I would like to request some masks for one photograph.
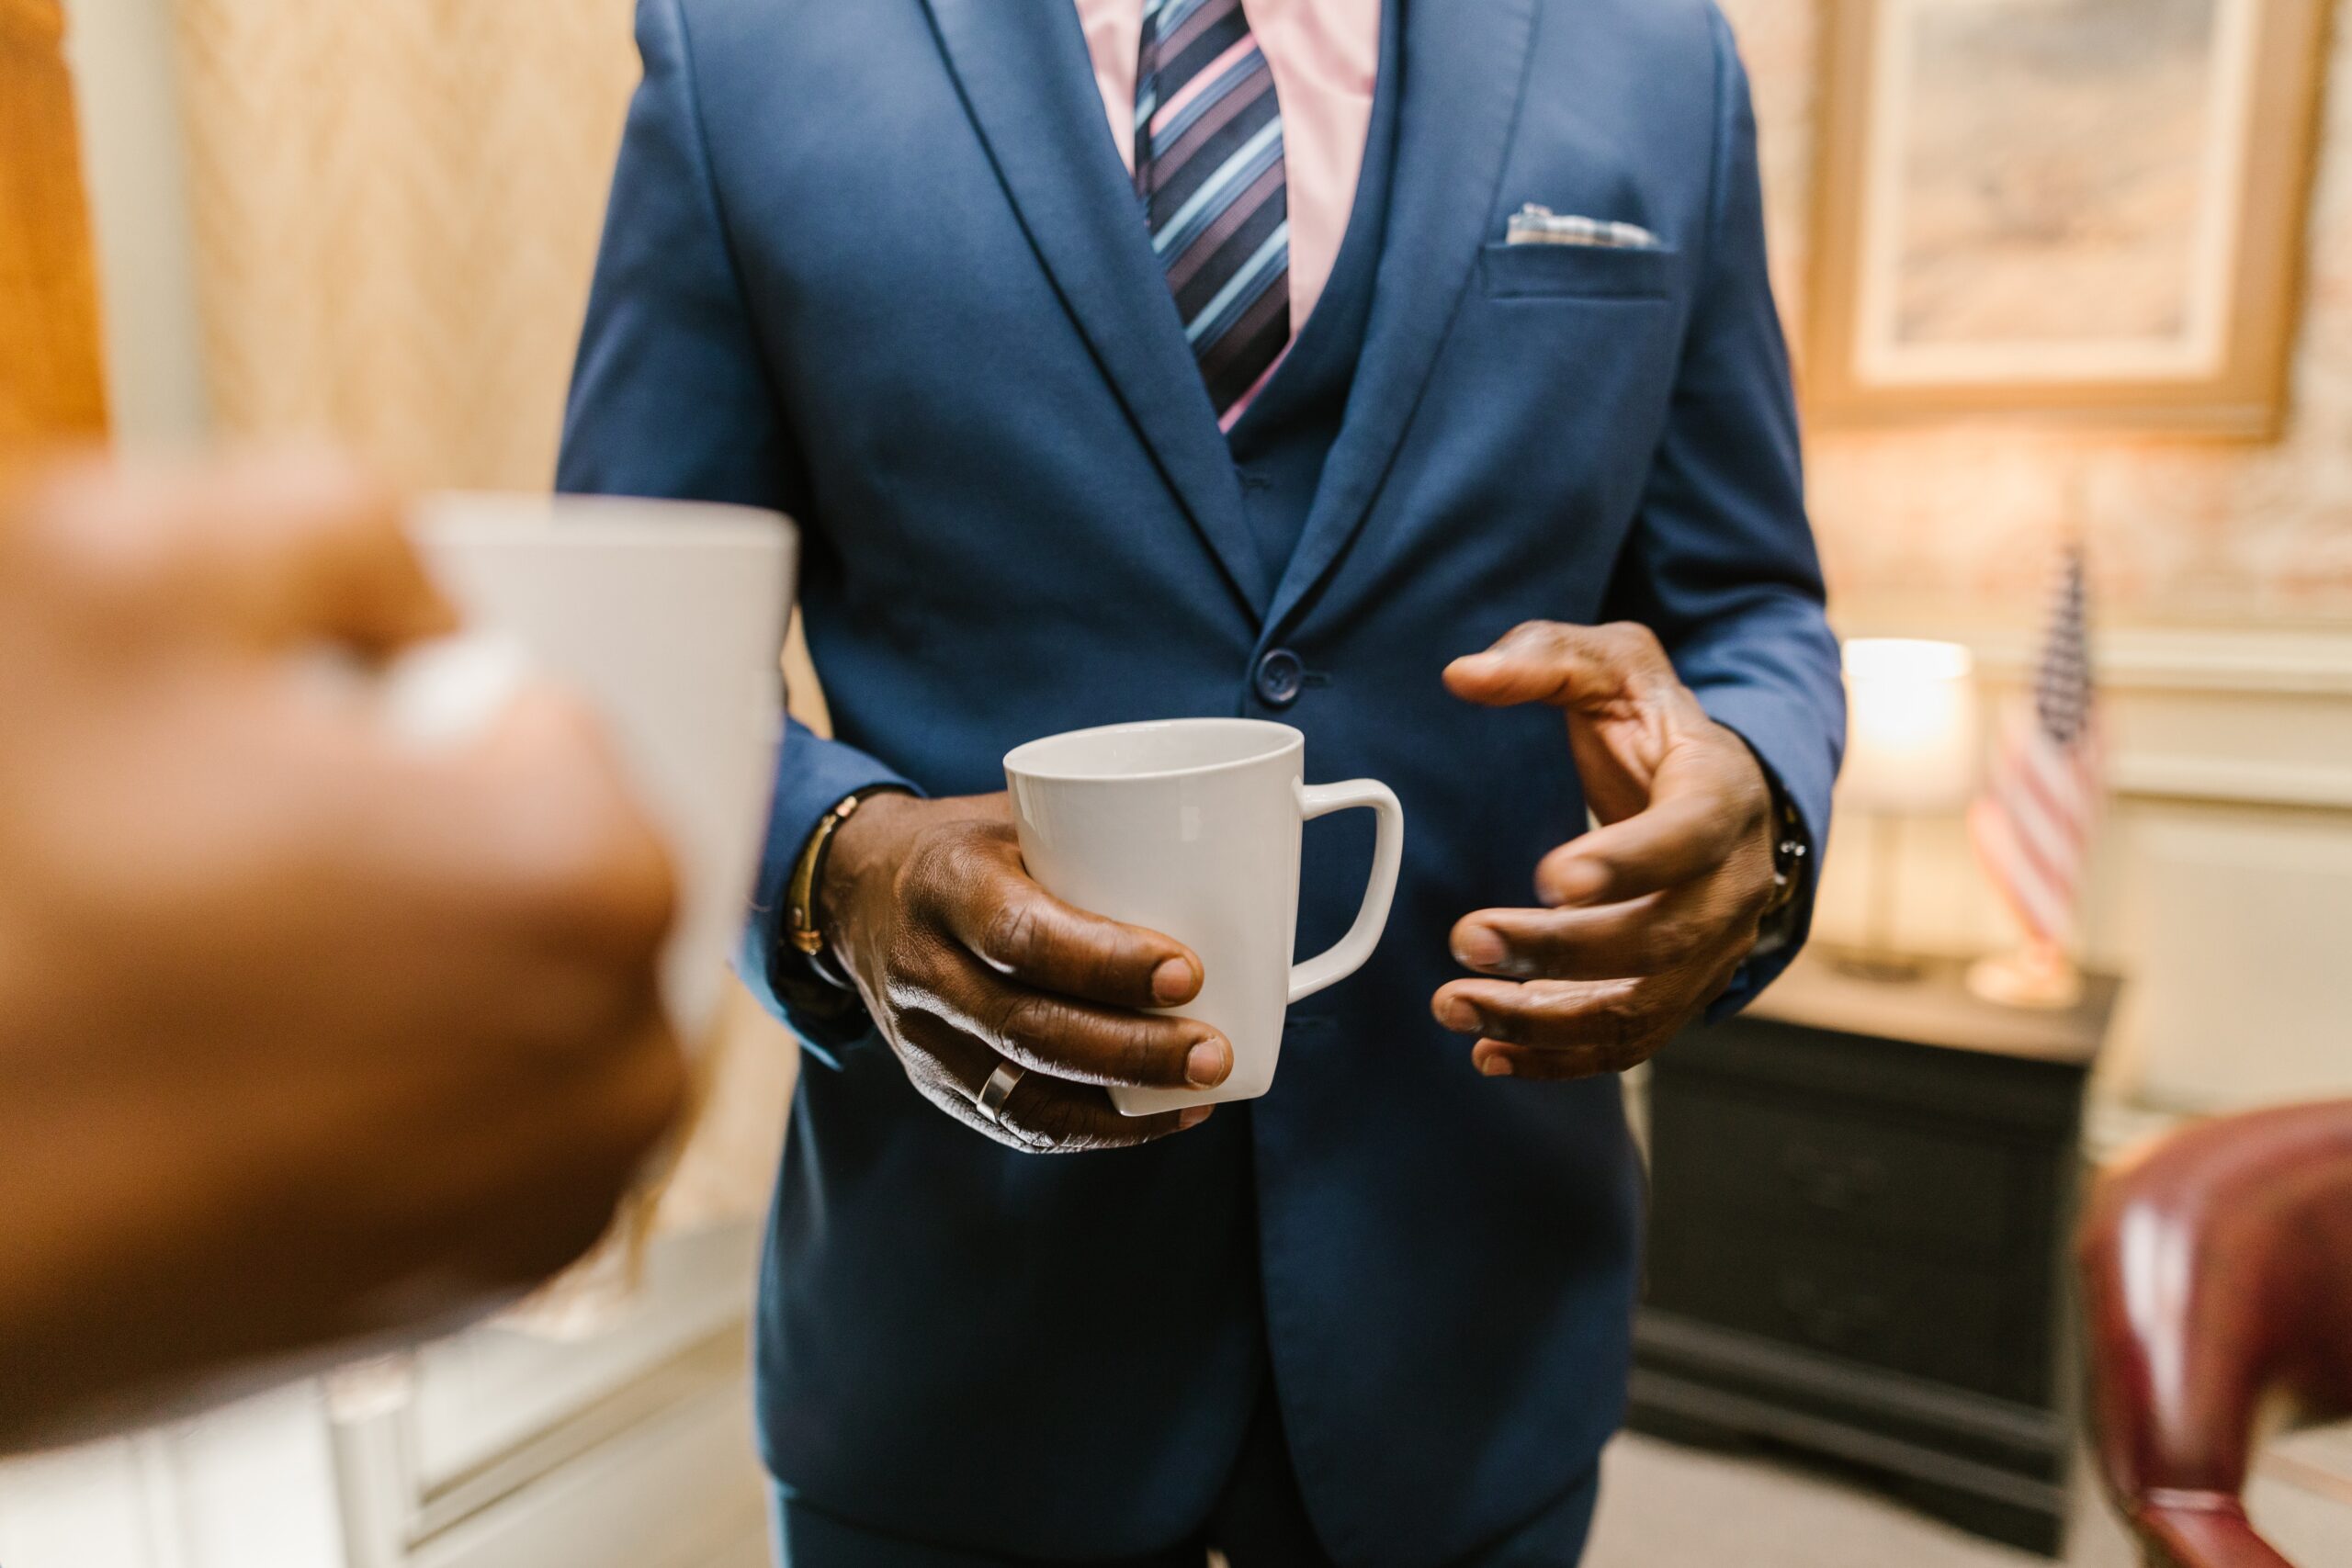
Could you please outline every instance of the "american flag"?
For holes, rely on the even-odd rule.
[[[2062,949],[2072,940],[2088,846],[2101,801],[2101,757],[2087,637],[2085,569],[2081,547],[2071,544],[2064,553],[2036,672],[2031,703],[2018,705],[2002,725],[1985,789],[1969,813],[1973,840],[1987,871],[2034,940]]]

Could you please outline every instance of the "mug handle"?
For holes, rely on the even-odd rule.
[[[1387,922],[1401,866],[1404,818],[1400,800],[1386,785],[1369,779],[1317,786],[1299,786],[1298,796],[1303,822],[1349,808],[1369,808],[1376,812],[1376,840],[1370,883],[1353,926],[1335,946],[1316,958],[1293,966],[1288,998],[1293,1004],[1351,976],[1372,956]]]

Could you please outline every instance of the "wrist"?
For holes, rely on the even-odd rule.
[[[831,916],[843,906],[836,899],[829,906],[825,897],[842,838],[869,810],[877,809],[867,803],[904,795],[890,785],[878,785],[851,793],[820,818],[802,846],[787,884],[779,948],[798,956],[828,987],[845,988],[845,983],[828,962],[834,922]]]
[[[851,817],[840,824],[811,889],[811,915],[825,954],[846,973],[854,973],[854,927],[859,905],[854,891],[873,874],[888,874],[910,829],[910,819],[921,815],[922,800],[905,792],[890,791],[869,795]]]
[[[1740,731],[1724,727],[1741,744],[1739,749],[1752,774],[1757,820],[1753,838],[1770,882],[1759,920],[1762,936],[1757,952],[1763,956],[1785,945],[1790,939],[1792,915],[1810,886],[1814,849],[1804,821],[1772,768]]]

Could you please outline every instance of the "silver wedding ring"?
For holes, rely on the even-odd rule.
[[[981,1115],[991,1123],[1000,1123],[1001,1111],[1025,1074],[1026,1070],[1008,1062],[1000,1062],[975,1098],[974,1103]]]

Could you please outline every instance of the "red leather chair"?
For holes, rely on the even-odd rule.
[[[2168,1138],[2098,1183],[2082,1230],[2078,1251],[2093,1379],[2093,1417],[2108,1486],[2157,1568],[2294,1568],[2249,1524],[2241,1500],[2262,1416],[2280,1398],[2313,1420],[2352,1414],[2352,1101],[2262,1111],[2194,1126]]]

